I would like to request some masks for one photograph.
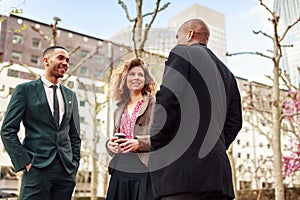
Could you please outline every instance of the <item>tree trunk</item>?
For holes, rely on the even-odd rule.
[[[137,56],[140,57],[141,57],[141,55],[143,47],[141,47],[141,43],[143,39],[143,17],[142,8],[143,0],[136,0],[137,10],[137,20],[135,32],[135,41],[134,41],[136,45],[137,51]]]
[[[97,146],[99,141],[98,137],[99,138],[97,130],[95,120],[96,122],[96,117],[94,117],[94,139],[93,144],[92,161],[92,165],[91,182],[91,200],[97,200],[97,194],[98,176],[98,162],[97,164],[98,159]]]
[[[281,122],[280,117],[281,119],[280,106],[280,102],[279,75],[280,71],[279,66],[279,59],[276,59],[278,55],[275,55],[275,59],[273,72],[274,76],[274,81],[272,90],[272,130],[273,134],[272,141],[272,145],[274,160],[274,165],[275,185],[275,200],[284,200],[284,189],[283,185],[282,166],[282,162],[281,141]],[[278,51],[273,51],[276,52]]]
[[[233,157],[233,145],[230,145],[230,146],[227,152],[230,162],[232,171],[232,175],[234,190],[235,196],[235,200],[236,200],[240,199],[238,197],[237,181],[236,172],[235,164],[235,161]]]
[[[107,132],[106,134],[107,138],[110,138],[112,133],[111,126],[111,113],[112,115],[111,105],[109,100],[111,95],[110,93],[111,89],[110,88],[110,83],[113,70],[114,60],[114,54],[113,50],[112,45],[111,43],[108,43],[108,56],[110,59],[110,64],[108,70],[107,77],[108,75],[108,82],[109,84],[107,84],[107,121]],[[109,180],[108,170],[105,170],[103,177],[104,177],[104,185],[103,183],[104,190],[103,190],[106,195],[107,191]],[[106,156],[106,163],[109,164],[110,157],[107,153]]]

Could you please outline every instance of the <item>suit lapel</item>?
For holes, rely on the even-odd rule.
[[[52,121],[54,125],[55,125],[55,124],[52,113],[51,114],[51,110],[49,106],[45,91],[43,83],[41,80],[41,78],[40,77],[37,81],[36,79],[35,90],[36,96],[37,96],[41,103],[41,105],[45,105],[41,107],[45,112],[50,121]]]
[[[72,93],[68,92],[66,88],[62,85],[60,85],[60,88],[63,96],[65,107],[65,112],[61,122],[60,125],[61,126],[65,123],[71,114],[72,106],[71,106],[73,102],[72,101]]]
[[[137,118],[142,115],[145,111],[148,105],[149,101],[149,95],[144,95],[144,101],[139,110],[138,115],[137,113]]]
[[[114,115],[115,117],[114,116],[115,129],[118,129],[114,131],[119,131],[121,117],[124,111],[125,107],[126,104],[127,106],[127,102],[122,102],[117,104],[118,108],[116,110]]]

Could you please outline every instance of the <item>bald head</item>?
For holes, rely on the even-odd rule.
[[[190,19],[182,24],[178,30],[177,36],[176,37],[178,41],[177,40],[177,44],[182,44],[189,45],[197,43],[207,44],[210,34],[209,28],[208,27],[204,21],[200,19]]]

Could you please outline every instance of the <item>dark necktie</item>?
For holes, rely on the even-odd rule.
[[[59,104],[57,94],[57,90],[58,86],[56,85],[52,85],[49,87],[53,88],[53,116],[55,121],[58,126],[59,124]]]

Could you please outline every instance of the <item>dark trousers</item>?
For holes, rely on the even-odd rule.
[[[20,200],[71,200],[72,194],[75,186],[76,180],[76,173],[70,175],[66,171],[62,163],[58,157],[49,165],[45,168],[39,168],[31,167],[28,173],[25,169],[23,175],[21,188],[20,195]]]
[[[160,198],[156,200],[233,200],[233,198],[222,194],[210,192],[211,193],[201,193],[197,194],[191,193],[184,193],[176,194]]]

